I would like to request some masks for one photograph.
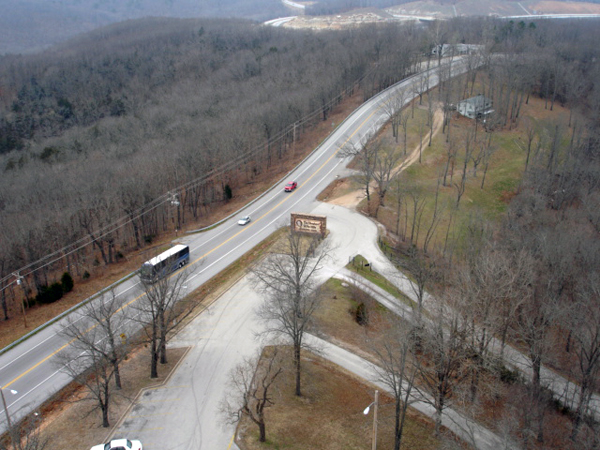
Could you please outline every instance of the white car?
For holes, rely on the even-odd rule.
[[[251,217],[248,215],[243,217],[238,220],[238,225],[244,226],[250,222],[251,222]]]
[[[97,445],[91,448],[91,450],[142,450],[142,443],[138,440],[116,439],[109,442],[109,443]]]

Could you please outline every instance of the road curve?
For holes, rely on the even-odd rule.
[[[214,276],[281,226],[288,223],[290,212],[310,212],[315,206],[316,196],[337,177],[345,175],[347,160],[337,157],[340,148],[349,142],[358,143],[381,127],[388,119],[381,105],[400,89],[405,89],[409,96],[414,94],[411,86],[423,76],[429,76],[429,86],[434,87],[438,82],[438,68],[435,67],[400,82],[370,99],[358,108],[342,123],[335,127],[329,137],[285,178],[297,181],[299,187],[293,193],[284,193],[282,184],[277,185],[259,199],[244,209],[243,214],[250,214],[254,220],[244,228],[237,225],[237,217],[233,217],[214,229],[177,240],[189,244],[191,251],[190,275],[187,285],[188,291],[192,291]],[[11,418],[15,421],[36,410],[41,404],[66,385],[71,380],[56,364],[53,356],[61,352],[69,344],[59,335],[64,320],[43,329],[24,342],[0,355],[0,384],[5,389],[7,406]],[[133,305],[142,294],[137,277],[133,277],[115,289],[115,293],[127,305]],[[453,76],[465,72],[466,68],[458,57],[449,66]],[[2,416],[0,427],[4,430],[6,426],[6,418]],[[132,329],[125,329],[126,334],[132,334]],[[126,326],[134,327],[130,321]]]

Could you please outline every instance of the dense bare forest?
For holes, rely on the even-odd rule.
[[[480,93],[493,100],[494,111],[484,119],[473,121],[464,135],[451,137],[446,123],[446,171],[439,172],[434,211],[422,220],[425,200],[412,185],[385,201],[403,208],[397,223],[413,224],[409,229],[396,226],[396,247],[399,263],[413,277],[420,308],[425,291],[444,301],[440,311],[430,311],[437,330],[426,335],[427,354],[436,361],[427,368],[428,393],[436,397],[435,406],[440,415],[448,402],[471,408],[476,419],[484,421],[482,411],[491,406],[496,417],[488,423],[511,438],[507,448],[554,448],[593,449],[599,446],[597,394],[600,390],[600,288],[600,246],[598,221],[600,166],[600,94],[596,23],[528,23],[501,22],[488,29],[490,58],[477,79],[476,70],[459,82],[445,82],[427,97],[441,101],[450,112],[455,101]],[[496,139],[495,131],[519,129],[525,136],[519,147],[525,158],[524,177],[510,193],[509,204],[499,223],[482,218],[484,214],[471,212],[455,243],[434,245],[428,240],[443,214],[466,214],[462,199],[465,179],[479,176],[484,190],[486,151]],[[551,111],[560,105],[570,108],[564,119],[544,122],[534,117],[524,117],[521,110],[535,96],[545,110]],[[503,366],[510,358],[503,353],[507,342],[525,354],[527,373],[512,372]],[[455,202],[442,213],[436,197],[442,186],[454,189]],[[553,385],[548,367],[574,383],[569,390]],[[449,165],[456,168],[453,182],[446,179]],[[376,152],[372,143],[361,150]],[[439,27],[437,36],[450,36]],[[376,162],[370,176],[376,177]],[[407,184],[400,176],[397,185]],[[395,111],[389,112],[393,123]],[[422,347],[413,352],[421,355]]]
[[[366,96],[408,75],[418,58],[414,28],[370,28],[338,33],[291,32],[240,21],[217,21],[150,19],[112,26],[45,53],[28,57],[5,57],[1,60],[2,98],[1,129],[3,174],[1,179],[2,285],[15,280],[11,272],[25,265],[26,283],[34,295],[50,283],[47,276],[54,260],[75,276],[83,276],[91,263],[111,264],[124,252],[144,245],[170,225],[172,196],[177,195],[181,203],[177,226],[199,218],[243,183],[249,183],[287,153],[294,139],[313,123],[327,119],[331,107],[362,85]],[[396,42],[414,42],[398,49]],[[90,252],[89,243],[99,253]],[[9,292],[2,290],[4,302]]]
[[[171,201],[180,201],[176,227],[204,216],[214,205],[227,200],[242,183],[249,183],[275,162],[285,157],[295,139],[315,122],[326,120],[332,107],[344,97],[360,90],[366,98],[414,71],[416,63],[431,54],[430,48],[442,42],[482,42],[488,51],[503,52],[486,65],[497,82],[490,88],[507,126],[516,120],[519,103],[531,94],[545,97],[551,109],[555,101],[570,105],[576,111],[574,123],[580,133],[578,140],[594,149],[595,122],[576,118],[597,116],[600,101],[593,75],[599,71],[594,59],[597,34],[593,26],[497,22],[480,19],[460,19],[422,29],[394,25],[316,34],[258,26],[250,21],[147,19],[110,26],[36,56],[4,56],[0,61],[2,88],[0,119],[0,178],[1,239],[0,270],[3,288],[15,281],[12,273],[21,268],[31,296],[49,285],[48,274],[66,271],[82,277],[93,263],[110,264],[130,249],[139,248],[172,225]],[[1,289],[5,314],[12,289]],[[557,133],[553,142],[563,137]]]
[[[514,394],[499,417],[525,449],[551,447],[548,424],[558,409],[568,416],[570,427],[553,431],[570,437],[569,445],[578,449],[599,448],[597,422],[589,407],[593,393],[599,391],[600,357],[600,245],[600,184],[599,145],[600,141],[599,30],[595,22],[535,23],[458,19],[425,27],[373,26],[338,32],[311,33],[268,28],[247,21],[150,19],[111,26],[44,53],[25,57],[7,56],[0,60],[1,99],[0,124],[0,272],[4,318],[17,298],[14,273],[18,269],[28,295],[43,294],[51,282],[66,270],[77,279],[95,265],[110,265],[127,252],[145,246],[163,232],[198,220],[289,154],[295,140],[316,123],[327,120],[332,108],[345,96],[360,95],[366,98],[415,71],[418,62],[432,58],[431,48],[443,43],[479,43],[483,53],[469,56],[476,63],[456,88],[444,76],[436,95],[447,107],[470,94],[476,77],[483,74],[482,93],[494,100],[495,115],[449,158],[464,163],[463,179],[483,162],[470,150],[479,144],[482,150],[495,128],[521,127],[527,130],[525,177],[512,195],[508,212],[499,227],[475,217],[449,260],[410,237],[407,269],[419,285],[453,305],[455,329],[438,332],[440,338],[453,333],[452,376],[445,374],[444,396],[457,393],[446,386],[463,380],[473,405],[491,385],[483,382],[493,372],[514,382]],[[529,357],[532,374],[528,383],[516,383],[519,375],[501,370],[487,348],[492,336],[517,345]],[[570,122],[543,129],[520,118],[520,108],[533,96],[543,99],[548,110],[559,104],[570,107]],[[558,407],[540,374],[544,365],[563,372],[581,388]],[[447,368],[430,367],[432,380]],[[460,180],[455,182],[458,192],[456,210],[460,205]]]

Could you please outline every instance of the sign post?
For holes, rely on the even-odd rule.
[[[312,234],[319,234],[323,239],[326,235],[326,216],[318,215],[312,215],[297,213],[291,213],[291,227],[293,232]]]

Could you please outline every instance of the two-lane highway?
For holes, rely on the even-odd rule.
[[[338,127],[332,133],[320,146],[280,183],[244,209],[243,213],[231,218],[213,229],[178,239],[191,247],[191,261],[187,268],[190,272],[186,289],[190,292],[218,273],[277,229],[288,223],[290,212],[306,212],[314,209],[316,196],[337,177],[344,175],[347,161],[338,157],[339,150],[347,143],[359,144],[387,121],[387,115],[381,105],[403,88],[410,97],[413,93],[412,84],[418,82],[422,73],[399,83],[374,97],[362,105]],[[57,367],[53,357],[69,344],[58,334],[66,321],[62,320],[41,330],[33,336],[0,356],[0,384],[3,388],[11,418],[16,421],[37,408],[70,381],[69,377]],[[126,304],[131,305],[143,294],[136,276],[116,287],[114,292]],[[438,83],[438,67],[433,67],[427,74],[430,88]],[[456,58],[452,64],[452,75],[465,72],[466,67]],[[298,188],[291,192],[284,192],[283,187],[288,180],[298,181]],[[252,215],[252,222],[243,227],[236,224],[240,215]],[[2,416],[2,429],[6,429],[6,418]]]

